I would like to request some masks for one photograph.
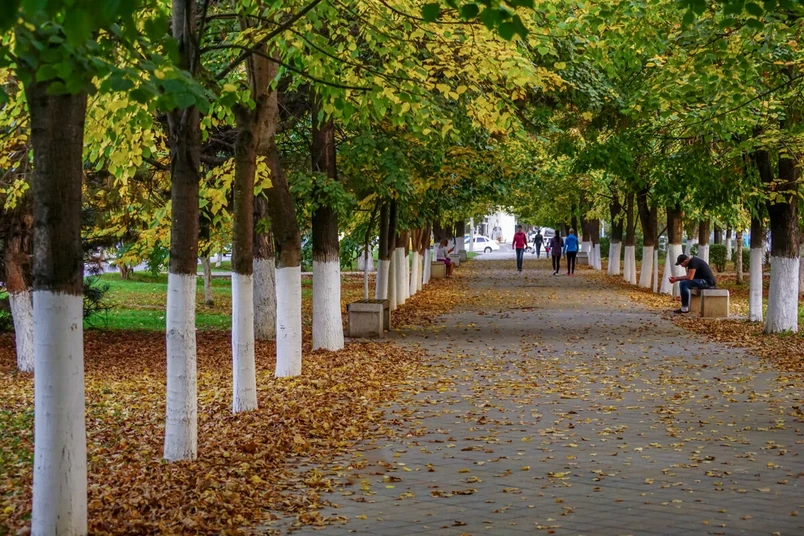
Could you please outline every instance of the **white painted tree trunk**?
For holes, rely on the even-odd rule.
[[[221,266],[223,256],[222,253],[219,252],[217,255],[215,265],[216,268],[222,267]]]
[[[411,251],[406,257],[404,254],[404,249],[402,255],[403,255],[405,270],[403,284],[405,296],[405,300],[409,299],[412,294],[410,290],[411,270]]]
[[[253,279],[255,339],[260,340],[273,340],[276,336],[276,270],[274,258],[254,258],[253,265]]]
[[[395,250],[391,253],[390,257],[388,273],[387,294],[386,299],[388,299],[390,311],[395,311],[397,308],[397,292],[396,275],[395,273],[398,268],[398,264]]]
[[[636,268],[636,255],[635,257],[636,247],[634,246],[630,246],[626,248],[628,253],[629,275],[627,282],[633,285],[637,285],[638,281],[638,274]]]
[[[799,258],[777,257],[771,256],[771,270],[767,312],[764,329],[765,333],[773,333],[789,331],[797,332],[798,322],[798,300]]]
[[[373,256],[371,251],[369,249],[367,257],[366,254],[365,248],[360,248],[358,259],[358,271],[373,271],[374,269]]]
[[[725,240],[726,250],[726,257],[727,261],[731,261],[732,260],[733,248],[733,242],[732,238],[728,238]]]
[[[421,253],[417,253],[418,262],[416,284],[417,292],[422,290],[424,277],[424,260],[425,254]]]
[[[275,375],[280,378],[301,375],[302,367],[302,333],[301,266],[292,267],[284,267],[276,269],[276,291],[277,301],[276,368]]]
[[[699,248],[697,257],[701,259],[708,264],[709,262],[709,245],[707,244],[705,245],[699,245]]]
[[[406,302],[407,286],[405,279],[406,271],[406,259],[403,246],[395,248],[394,271],[396,286],[396,296],[397,306],[403,305]]]
[[[654,293],[658,293],[658,270],[659,262],[658,253],[658,249],[654,249],[653,262],[653,274],[652,289]]]
[[[661,284],[661,293],[667,294],[671,294],[676,297],[680,296],[679,283],[670,284],[668,280],[669,276],[679,277],[684,276],[685,272],[684,268],[680,266],[675,266],[678,257],[681,253],[683,248],[681,244],[668,244],[667,254],[665,268]]]
[[[623,261],[623,279],[627,282],[631,282],[632,265],[630,261],[630,256],[633,255],[634,248],[631,246],[624,246]]]
[[[581,242],[581,251],[588,253],[591,258],[592,246],[592,242],[590,241],[585,241]]]
[[[410,284],[410,289],[409,293],[411,297],[416,294],[418,290],[421,283],[421,274],[419,273],[421,265],[421,259],[419,255],[418,251],[412,251],[411,255],[412,257],[411,269]]]
[[[257,409],[256,371],[255,358],[253,276],[232,272],[231,276],[232,294],[232,330],[231,335],[233,363],[233,413],[237,413]]]
[[[620,275],[621,269],[621,263],[620,259],[622,244],[621,242],[611,242],[609,249],[608,275],[616,276]]]
[[[364,259],[363,277],[364,289],[364,299],[366,300],[370,299],[369,286],[368,267],[368,263],[366,259]],[[366,251],[363,255],[365,256]]]
[[[474,240],[475,236],[474,227],[475,229],[474,220],[470,219],[469,241],[469,247],[468,251],[473,252],[474,252]]]
[[[643,246],[643,252],[641,272],[639,282],[639,286],[643,288],[651,288],[651,282],[653,270],[654,248],[653,246]]]
[[[214,305],[214,298],[212,286],[211,262],[209,257],[203,257],[202,259],[204,291],[204,296],[205,304],[209,306]]]
[[[601,247],[599,243],[593,245],[594,257],[594,263],[593,268],[596,270],[602,270],[602,264]]]
[[[87,482],[83,342],[83,296],[38,290],[33,293],[35,374],[34,381],[35,415],[34,435],[35,451],[33,473],[33,503],[31,535],[87,535]]]
[[[696,238],[688,238],[687,242],[685,247],[684,254],[688,256],[688,257],[692,255],[692,247],[697,244],[698,244],[698,239]]]
[[[388,299],[388,286],[389,270],[391,261],[387,260],[379,260],[378,265],[375,284],[375,299]]]
[[[763,248],[752,248],[750,251],[750,269],[749,312],[749,320],[753,322],[762,322],[763,320],[763,258],[764,253]]]
[[[17,362],[18,370],[22,372],[34,372],[34,319],[32,295],[30,291],[24,290],[25,291],[9,293],[9,304],[14,326]]]
[[[800,255],[799,258],[799,295],[804,294],[804,255]]]
[[[339,260],[322,262],[313,261],[313,320],[312,329],[313,349],[339,350],[344,347],[344,339],[341,309],[341,297],[340,264]]]
[[[423,276],[422,280],[422,284],[428,284],[430,279],[431,269],[431,261],[432,263],[431,254],[431,248],[426,248],[424,252]]]
[[[164,456],[167,461],[191,460],[197,457],[197,372],[195,315],[196,303],[196,275],[169,273],[166,317],[167,361],[167,396]]]

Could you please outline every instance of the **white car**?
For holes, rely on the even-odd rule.
[[[474,238],[474,246],[473,251],[478,252],[483,252],[487,253],[500,250],[499,246],[496,242],[485,236],[475,235]],[[465,247],[467,251],[470,251],[470,239],[467,235],[465,238]]]

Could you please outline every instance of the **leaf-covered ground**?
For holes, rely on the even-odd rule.
[[[231,415],[231,369],[230,336],[226,331],[198,331],[199,457],[197,461],[166,464],[161,460],[165,404],[165,335],[152,331],[87,331],[85,343],[90,531],[96,534],[175,533],[236,533],[270,519],[273,511],[289,513],[314,523],[322,500],[318,492],[331,486],[328,481],[313,474],[302,474],[294,469],[299,460],[327,460],[365,438],[384,434],[383,404],[394,400],[409,379],[417,377],[420,353],[386,342],[349,342],[341,352],[311,352],[308,331],[305,335],[303,376],[293,379],[274,379],[274,343],[257,343],[259,410],[236,416]],[[0,335],[0,512],[0,533],[27,532],[31,505],[33,394],[32,375],[16,373],[12,336]],[[445,312],[452,305],[453,281],[440,281],[428,286],[394,314],[394,320],[410,326]],[[362,298],[362,280],[345,281],[344,302]],[[159,288],[145,291],[146,302],[160,300]],[[304,300],[305,325],[309,325],[310,303]]]

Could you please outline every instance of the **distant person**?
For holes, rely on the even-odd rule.
[[[567,237],[564,243],[564,250],[567,261],[567,275],[573,276],[575,268],[577,255],[579,247],[577,237],[574,229],[570,229]]]
[[[686,275],[682,277],[669,277],[669,283],[680,282],[681,308],[675,313],[689,313],[690,291],[693,288],[704,289],[716,287],[716,280],[710,267],[706,262],[699,258],[695,257],[689,257],[682,254],[677,257],[676,266],[683,266],[687,271]]]
[[[560,261],[564,244],[564,242],[560,235],[559,231],[556,231],[555,235],[550,241],[550,245],[549,247],[552,254],[553,275],[557,275],[560,269]]]
[[[525,250],[527,246],[527,238],[525,234],[522,230],[522,225],[517,226],[517,231],[514,235],[513,239],[512,244],[516,252],[517,268],[518,272],[522,272],[523,264],[523,259]]]
[[[537,230],[536,234],[533,239],[533,244],[534,252],[537,256],[539,258],[544,239],[539,230]]]
[[[437,262],[443,262],[446,266],[446,277],[450,278],[454,270],[454,265],[448,255],[455,249],[454,248],[446,249],[449,243],[449,239],[443,238],[440,242],[435,252]]]

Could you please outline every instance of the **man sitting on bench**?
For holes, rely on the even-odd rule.
[[[682,254],[677,257],[676,266],[682,266],[688,271],[685,277],[669,277],[669,282],[672,283],[680,282],[681,305],[681,309],[674,311],[677,313],[689,313],[690,289],[695,288],[701,289],[714,288],[716,285],[716,281],[709,265],[701,259],[696,257],[690,257]]]

